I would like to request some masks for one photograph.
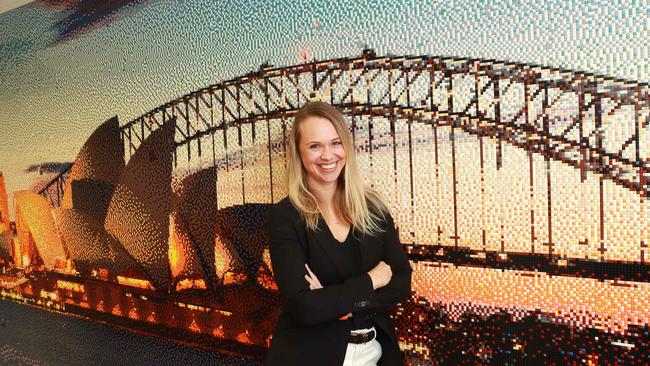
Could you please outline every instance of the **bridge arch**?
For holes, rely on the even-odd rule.
[[[404,57],[379,57],[367,51],[361,57],[319,61],[281,68],[268,67],[188,94],[160,106],[120,127],[127,160],[147,137],[168,120],[175,117],[176,152],[174,162],[178,175],[210,166],[217,167],[217,204],[219,208],[254,202],[271,203],[282,198],[286,136],[292,115],[309,99],[321,99],[338,106],[347,116],[362,160],[374,178],[383,177],[401,230],[401,241],[428,258],[452,252],[483,258],[505,255],[543,255],[553,263],[575,260],[614,261],[645,264],[647,259],[650,183],[650,94],[648,85],[575,71],[490,60],[422,56]],[[510,228],[517,234],[511,239],[507,238]]]

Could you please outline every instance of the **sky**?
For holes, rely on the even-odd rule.
[[[71,163],[88,137],[101,122],[117,114],[122,124],[164,103],[194,90],[256,70],[264,62],[279,66],[298,64],[302,51],[319,60],[360,55],[364,46],[374,48],[377,54],[454,56],[504,60],[586,71],[613,77],[645,82],[650,80],[650,1],[332,1],[299,0],[269,1],[113,1],[110,5],[98,0],[64,0],[53,2],[37,1],[0,14],[0,169],[5,177],[8,192],[29,188],[39,176],[38,169],[28,173],[28,167],[48,162]]]
[[[0,2],[0,14],[4,13],[29,3],[33,1],[31,0],[6,0],[2,2]]]

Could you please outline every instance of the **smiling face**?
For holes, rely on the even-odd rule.
[[[323,188],[331,185],[335,185],[345,165],[346,154],[341,139],[332,123],[326,118],[315,116],[309,116],[300,124],[300,134],[299,151],[302,163],[306,171],[309,185],[313,188]]]

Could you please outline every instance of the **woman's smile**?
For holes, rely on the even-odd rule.
[[[332,123],[326,118],[312,116],[305,119],[300,128],[301,134],[299,146],[301,159],[306,172],[309,183],[313,188],[320,187],[329,186],[336,183],[345,165],[346,154],[341,139]]]
[[[335,170],[336,164],[336,162],[331,162],[333,163],[325,164],[321,164],[320,167],[321,167],[323,171],[327,172],[331,172]]]

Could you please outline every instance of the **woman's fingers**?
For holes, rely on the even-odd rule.
[[[318,281],[318,277],[314,276],[313,275],[312,280],[314,280],[314,285],[316,285],[316,288],[323,288],[323,285],[321,285],[319,279]]]
[[[311,290],[313,290],[319,288],[315,282],[309,275],[305,275],[305,278],[309,284],[310,291]]]
[[[323,287],[317,277],[311,270],[307,264],[305,264],[306,269],[307,269],[308,273],[309,274],[305,275],[305,278],[308,282],[310,286],[310,290],[318,289]]]
[[[313,273],[308,265],[309,264],[305,264],[305,266],[309,274],[313,280],[315,280],[316,284],[317,282],[319,286],[322,287],[322,286],[316,275]]]
[[[339,318],[339,320],[346,320],[352,317],[352,313],[349,313]]]
[[[312,290],[322,288],[322,286],[318,280],[313,278],[308,275],[305,275],[305,278],[309,284],[310,290]]]
[[[305,264],[305,266],[308,272],[311,277],[316,278],[316,277],[313,273],[308,265],[309,264]]]

